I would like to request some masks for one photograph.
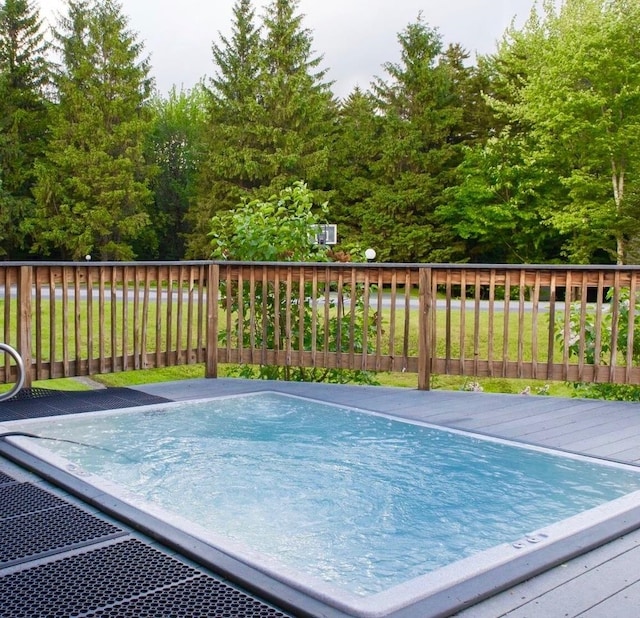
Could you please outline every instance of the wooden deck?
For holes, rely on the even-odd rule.
[[[136,387],[140,391],[174,400],[183,400],[264,390],[273,390],[420,420],[439,425],[636,464],[640,463],[640,404],[543,397],[443,391],[423,391],[360,386],[250,381],[234,379],[217,379],[154,384]],[[626,535],[498,594],[458,614],[465,618],[530,617],[636,617],[640,606],[640,529]]]

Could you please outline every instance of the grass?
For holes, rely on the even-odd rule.
[[[31,385],[35,388],[41,388],[53,390],[82,391],[91,389],[91,387],[73,378],[64,378],[60,379],[54,379],[38,381],[34,381]],[[0,392],[6,392],[14,385],[12,384],[0,384]]]
[[[187,345],[186,304],[180,325],[175,304],[170,318],[166,313],[167,305],[164,300],[160,307],[150,301],[145,325],[134,319],[134,304],[130,301],[127,306],[126,327],[122,301],[105,303],[104,320],[101,326],[97,303],[94,303],[91,319],[93,357],[97,355],[102,340],[107,357],[113,348],[117,356],[123,353],[125,338],[128,352],[132,353],[136,326],[141,330],[146,326],[147,333],[146,352],[155,353],[157,342],[162,350],[166,349],[169,336],[174,347],[179,333],[183,350]],[[40,308],[40,323],[39,331],[33,318],[32,350],[39,340],[41,359],[49,362],[53,350],[54,361],[64,360],[64,345],[72,356],[78,348],[82,359],[88,356],[87,300],[69,300],[66,315],[68,327],[64,328],[64,314],[61,300],[55,303],[55,319],[51,320],[52,306],[48,299],[43,299]],[[477,350],[479,358],[487,358],[491,342],[494,359],[501,358],[504,338],[504,322],[501,313],[496,313],[491,333],[488,312],[481,312],[479,316]],[[473,314],[469,313],[464,321],[464,337],[461,337],[462,326],[460,312],[452,311],[449,334],[450,357],[456,359],[464,348],[465,358],[474,358],[475,351]],[[394,342],[389,341],[391,312],[387,307],[380,312],[382,321],[382,337],[380,348],[384,354],[392,349],[395,356],[403,355],[404,312],[397,310]],[[539,316],[537,327],[537,361],[546,363],[549,326],[545,316]],[[507,354],[512,361],[518,358],[518,314],[510,313],[508,320]],[[531,361],[533,354],[534,325],[530,315],[522,323],[523,361]],[[418,310],[408,312],[408,356],[417,356],[418,344]],[[445,357],[447,350],[447,335],[444,313],[437,314],[435,345],[437,357]],[[11,305],[9,315],[5,316],[4,301],[0,300],[0,332],[4,331],[3,316],[16,325],[16,305]],[[563,357],[560,345],[555,342],[553,352],[556,359]],[[226,323],[226,313],[221,308],[218,321],[223,328]],[[73,321],[76,315],[80,317],[81,328],[77,332]],[[115,328],[115,337],[110,336],[112,324]],[[193,318],[194,334],[197,321],[195,314]],[[348,309],[344,319],[347,323],[350,315]],[[231,320],[234,325],[237,317],[234,313]],[[370,334],[369,345],[375,343]]]
[[[51,335],[50,318],[51,307],[48,300],[43,300],[41,307],[41,328],[38,334],[34,331],[34,351],[36,335],[40,340],[42,358],[48,361],[53,343],[56,360],[62,360],[64,340],[71,356],[75,355],[76,335],[73,323],[74,315],[79,315],[83,326],[77,343],[82,357],[87,358],[86,324],[87,305],[85,300],[70,300],[67,309],[69,324],[67,332],[63,328],[62,301],[56,302],[55,321],[55,337]],[[487,358],[491,339],[494,360],[500,358],[503,350],[504,317],[500,312],[495,314],[493,331],[490,335],[488,312],[482,312],[479,317],[478,342],[474,343],[474,323],[472,313],[466,316],[463,338],[460,313],[454,311],[451,316],[449,336],[450,356],[457,359],[463,346],[466,358],[473,358],[477,347],[479,358]],[[478,381],[485,392],[520,393],[528,386],[533,393],[544,390],[555,396],[571,396],[572,387],[563,383],[547,383],[538,381],[496,378],[475,378],[455,376],[434,376],[432,387],[453,390],[469,389],[471,382]],[[142,370],[93,376],[93,379],[108,386],[121,386],[204,377],[203,365],[186,365],[159,369]],[[98,310],[95,305],[92,316],[94,357],[99,349],[99,340],[110,332],[113,318],[116,330],[115,343],[116,354],[121,354],[123,345],[123,303],[116,302],[105,307],[103,329],[100,329]],[[397,312],[394,342],[389,341],[390,323],[390,309],[383,309],[381,313],[383,324],[383,339],[379,347],[383,354],[391,348],[396,356],[404,354],[402,335],[405,328],[403,311]],[[417,388],[417,374],[402,373],[381,373],[376,377],[383,386]],[[548,322],[544,316],[539,316],[537,336],[537,362],[547,361]],[[417,357],[418,339],[418,311],[413,309],[408,316],[408,355]],[[510,361],[518,358],[518,315],[510,314],[508,320],[509,335],[507,353]],[[522,350],[524,362],[532,360],[534,327],[530,315],[522,324],[522,338],[526,342]],[[443,358],[446,353],[445,315],[437,314],[436,355]],[[149,329],[147,352],[155,352],[156,342],[155,330],[157,305],[150,301],[147,322]],[[173,332],[173,346],[176,342],[177,316],[175,306],[169,329],[164,311],[161,319],[160,346],[165,349],[168,331]],[[88,387],[73,379],[41,381],[36,386],[77,390]],[[133,303],[129,301],[127,320],[128,349],[132,351],[134,332]],[[9,317],[4,310],[4,302],[0,300],[0,317],[5,316],[15,324],[15,304],[11,308]],[[561,359],[561,350],[556,342],[554,352],[555,360]],[[107,356],[111,353],[111,340],[104,345]],[[221,310],[220,325],[226,324],[225,312]],[[182,346],[186,348],[186,335],[182,333]],[[220,366],[221,377],[226,374],[225,366]]]

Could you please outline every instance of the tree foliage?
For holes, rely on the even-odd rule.
[[[586,262],[603,255],[622,263],[627,259],[629,241],[635,236],[640,203],[628,198],[629,191],[636,182],[639,161],[637,144],[640,137],[640,51],[637,44],[640,34],[640,4],[631,0],[566,0],[557,10],[552,2],[545,3],[542,19],[530,21],[526,32],[528,71],[515,95],[515,102],[507,111],[511,118],[527,128],[533,148],[533,156],[543,160],[545,167],[559,177],[565,196],[555,203],[541,204],[541,211],[552,227],[569,239],[565,244],[566,255],[575,261]]]
[[[401,49],[400,63],[386,63],[385,68],[389,76],[387,80],[378,79],[374,85],[377,113],[383,117],[380,157],[372,163],[377,183],[367,203],[362,220],[362,233],[364,242],[376,248],[382,261],[445,261],[453,257],[455,244],[448,230],[437,224],[435,213],[459,160],[459,147],[453,143],[462,123],[462,111],[456,101],[452,67],[443,56],[442,40],[438,32],[420,19],[409,25],[398,37]]]
[[[331,189],[331,222],[339,226],[342,246],[362,243],[362,224],[367,208],[367,201],[373,193],[376,181],[373,165],[380,155],[380,140],[382,132],[382,119],[376,115],[375,99],[368,93],[356,88],[340,106],[337,120],[335,141],[330,153],[329,172],[328,178]]]
[[[205,157],[201,171],[200,188],[189,214],[193,229],[188,253],[195,258],[204,254],[207,225],[213,213],[233,208],[242,197],[265,197],[300,178],[317,188],[325,182],[333,121],[333,105],[329,85],[323,81],[325,71],[316,69],[322,58],[312,56],[311,33],[302,26],[302,16],[296,14],[297,2],[289,0],[275,0],[269,5],[261,28],[255,26],[255,17],[250,0],[238,0],[234,7],[234,19],[231,39],[220,36],[220,44],[212,46],[216,75],[211,81]]]
[[[34,164],[41,157],[46,144],[49,105],[46,99],[46,93],[49,80],[49,66],[46,56],[48,46],[44,38],[43,26],[37,9],[28,0],[6,0],[0,7],[0,181],[2,185],[2,208],[0,212],[0,256],[15,257],[25,254],[29,247],[31,235],[28,223],[32,215],[34,203],[31,191],[34,183]]]
[[[50,128],[51,138],[43,160],[37,166],[36,201],[36,248],[45,253],[55,253],[76,259],[92,254],[101,259],[130,259],[134,257],[133,245],[149,224],[147,206],[153,199],[149,187],[149,170],[144,157],[145,141],[150,129],[147,104],[151,88],[148,59],[140,59],[142,45],[127,27],[127,20],[114,0],[79,1],[69,0],[67,17],[61,17],[55,37],[61,63],[54,76],[58,101]]]
[[[211,80],[207,92],[207,104],[203,140],[203,155],[198,177],[198,189],[188,212],[190,232],[188,238],[188,256],[193,257],[205,257],[209,250],[207,237],[211,217],[217,212],[231,209],[245,196],[265,182],[263,156],[260,139],[263,113],[260,104],[260,58],[261,50],[260,31],[255,24],[255,13],[250,0],[236,0],[233,11],[232,35],[230,39],[220,35],[220,43],[213,45],[213,56],[216,74]]]
[[[252,261],[326,261],[326,249],[315,242],[312,231],[318,225],[326,221],[327,203],[314,207],[314,196],[305,183],[299,181],[264,200],[245,198],[237,208],[215,215],[211,222],[210,233],[213,258]]]
[[[187,218],[188,208],[197,195],[197,177],[203,155],[207,100],[204,88],[200,85],[189,91],[173,89],[165,99],[156,94],[150,104],[153,120],[148,146],[148,158],[156,171],[151,184],[154,200],[150,207],[152,234],[138,242],[139,248],[136,252],[139,257],[150,259],[159,257],[163,259],[178,260],[184,258],[186,241],[189,229]]]
[[[321,349],[327,344],[329,351],[346,351],[350,345],[357,353],[363,350],[361,340],[347,341],[345,333],[357,333],[368,328],[371,341],[376,330],[375,316],[365,323],[363,297],[359,290],[346,291],[355,302],[351,313],[340,315],[336,310],[336,302],[331,298],[329,309],[333,316],[328,325],[321,323],[313,324],[314,317],[312,308],[307,300],[313,293],[311,284],[307,284],[303,293],[298,288],[288,289],[286,283],[265,283],[258,281],[253,283],[245,282],[241,295],[237,288],[227,288],[223,282],[221,304],[228,309],[228,296],[236,323],[230,332],[221,332],[222,342],[240,332],[243,347],[274,349],[286,349],[289,340],[304,340],[304,350]],[[212,221],[213,258],[249,261],[274,261],[319,262],[328,260],[326,247],[315,242],[312,230],[325,221],[327,204],[314,204],[314,196],[306,185],[299,181],[264,200],[246,200],[233,211],[217,214]],[[373,383],[375,378],[370,372],[335,369],[318,369],[302,367],[261,365],[258,374],[260,378],[305,381],[350,382]],[[295,305],[297,318],[289,331],[287,312]],[[253,377],[253,369],[247,366],[239,368],[240,376]],[[319,297],[326,297],[323,289],[317,289]],[[287,298],[291,303],[287,309]]]
[[[335,114],[335,109],[329,83],[325,79],[327,70],[319,68],[323,58],[314,54],[312,50],[312,32],[303,27],[303,16],[296,13],[299,4],[298,0],[274,0],[267,7],[264,21],[265,39],[263,48],[264,64],[261,71],[261,93],[265,114],[266,155],[270,190],[278,189],[289,184],[299,178],[303,178],[314,187],[322,186],[328,168],[328,160]]]
[[[511,127],[506,127],[499,136],[489,138],[485,144],[467,147],[464,152],[464,159],[457,169],[459,182],[445,192],[450,199],[437,210],[443,224],[451,227],[454,234],[467,242],[465,253],[471,261],[497,263],[536,263],[557,261],[561,248],[561,238],[546,222],[539,205],[557,194],[557,180],[530,155],[532,146],[526,134],[513,134]]]

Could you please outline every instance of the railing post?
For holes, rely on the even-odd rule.
[[[431,329],[433,304],[432,289],[432,269],[428,267],[419,268],[419,327],[418,350],[418,390],[430,390],[431,373],[432,343],[432,333]]]
[[[17,323],[18,329],[18,350],[24,363],[25,373],[24,387],[27,388],[31,387],[32,381],[32,355],[31,350],[32,328],[32,308],[31,304],[32,296],[32,291],[33,271],[32,266],[20,266],[18,277],[18,287],[17,291],[18,303]]]
[[[206,359],[205,376],[208,378],[217,378],[218,329],[218,305],[219,283],[219,265],[215,264],[209,264],[207,272],[207,319],[206,342]]]

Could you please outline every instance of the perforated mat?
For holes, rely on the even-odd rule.
[[[156,618],[160,616],[187,616],[194,618],[230,617],[272,618],[285,617],[283,613],[223,583],[208,577],[199,577],[146,595],[117,605],[94,612],[88,615],[104,618]]]
[[[15,479],[8,475],[0,471],[0,486],[8,484],[16,483],[17,482]]]
[[[126,534],[123,530],[31,484],[24,483],[0,487],[0,566],[6,567],[123,536]]]
[[[280,617],[284,614],[135,539],[130,539],[8,575],[0,578],[0,598],[3,599],[1,613],[12,618],[43,616],[126,616],[137,617],[146,615],[161,616],[212,616]],[[223,610],[219,611],[218,602],[222,604]]]
[[[149,394],[133,389],[117,387],[113,388],[83,391],[58,391],[46,389],[25,389],[12,399],[0,403],[0,422],[21,419],[114,409],[168,402],[168,399]]]
[[[0,487],[0,519],[5,519],[10,517],[27,513],[63,507],[68,504],[68,502],[41,488],[30,483],[21,483],[17,484],[11,484]]]
[[[0,521],[0,536],[4,539],[0,545],[0,565],[8,566],[83,547],[96,543],[126,535],[124,531],[73,506],[69,505],[62,508],[24,515]]]

